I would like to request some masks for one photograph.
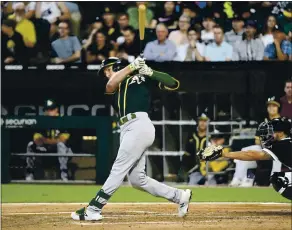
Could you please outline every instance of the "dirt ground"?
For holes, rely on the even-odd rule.
[[[81,204],[2,204],[2,229],[12,230],[25,229],[31,230],[42,229],[65,229],[63,230],[91,229],[114,230],[137,229],[141,230],[150,229],[168,230],[173,229],[250,229],[291,229],[291,204],[260,204],[212,203],[191,203],[189,213],[185,218],[177,218],[177,206],[173,204],[160,203],[148,204],[139,203],[125,204],[119,204],[108,204],[103,211],[104,220],[96,222],[84,222],[74,221],[70,219],[70,213],[84,206]]]

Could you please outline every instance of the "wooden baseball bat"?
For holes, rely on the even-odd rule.
[[[138,10],[139,16],[139,32],[140,44],[141,58],[143,55],[143,44],[145,33],[146,14],[146,6],[142,4],[143,5],[140,5]]]

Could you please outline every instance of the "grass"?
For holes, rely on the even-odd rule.
[[[88,202],[96,193],[100,188],[100,186],[90,185],[41,185],[19,184],[6,184],[1,185],[2,191],[2,203],[14,203],[53,202],[59,202],[63,203],[70,202]],[[215,188],[201,187],[192,188],[193,194],[192,202],[290,202],[272,189],[274,188],[237,188],[219,187]],[[160,202],[167,201],[161,198],[158,198],[146,193],[124,185],[123,187],[119,188],[110,201],[113,202]]]

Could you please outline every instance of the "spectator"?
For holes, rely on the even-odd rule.
[[[188,40],[187,36],[188,30],[190,26],[190,19],[188,16],[182,15],[179,19],[179,30],[172,31],[169,35],[169,40],[173,42],[177,47],[181,45],[188,44]]]
[[[127,11],[127,12],[129,16],[129,25],[133,27],[133,28],[137,30],[139,27],[138,13],[138,9],[139,5],[143,5],[141,4],[147,5],[147,2],[136,2],[136,6],[132,7],[130,7]],[[153,20],[153,15],[154,15],[152,10],[147,7],[146,10],[146,21],[145,25],[147,29],[150,25],[152,18]]]
[[[70,36],[70,25],[69,21],[62,21],[64,22],[60,22],[58,27],[59,31],[60,38],[56,40],[52,43],[53,55],[53,57],[52,62],[58,64],[65,63],[69,63],[80,62],[81,52],[81,45],[77,37],[75,36]]]
[[[13,4],[12,9],[13,7],[14,13],[14,14],[9,16],[8,18],[16,21],[16,25],[15,30],[16,31],[22,35],[25,44],[27,48],[32,48],[35,46],[36,42],[36,32],[34,24],[29,20],[25,18],[25,7],[24,3],[20,2]]]
[[[71,17],[70,16],[70,20],[72,27],[72,32],[75,36],[79,37],[80,33],[80,29],[81,19],[82,17],[79,8],[78,4],[77,4],[73,2],[66,2],[68,1],[64,2],[65,5],[68,9],[70,13]]]
[[[292,80],[288,80],[285,82],[285,86],[284,90],[286,95],[284,96],[280,99],[281,103],[281,116],[286,117],[292,119]]]
[[[231,61],[233,49],[231,45],[224,41],[224,35],[222,27],[218,26],[215,26],[214,29],[214,35],[215,41],[210,44],[206,46],[204,57],[205,61]]]
[[[2,60],[3,60],[5,64],[19,63],[23,64],[27,63],[28,59],[28,57],[26,51],[27,49],[23,40],[23,38],[21,34],[16,31],[15,32],[16,22],[13,20],[4,20],[2,23],[1,29],[2,29],[3,36],[1,36],[2,56]]]
[[[147,43],[147,44],[144,51],[144,55],[147,60],[153,60],[158,62],[169,61],[173,60],[176,54],[176,47],[174,43],[168,39],[167,38],[168,34],[168,30],[166,26],[163,24],[158,24],[156,28],[156,30],[157,40]]]
[[[175,59],[173,60],[178,61],[202,61],[205,59],[203,58],[205,46],[204,44],[199,42],[200,38],[200,32],[192,28],[190,28],[188,32],[188,39],[189,43],[184,45],[180,45],[177,49],[177,53]]]
[[[215,22],[213,18],[208,16],[203,19],[203,23],[202,24],[204,29],[201,32],[201,38],[202,40],[206,45],[214,41],[214,33],[213,29],[215,25]]]
[[[232,45],[234,49],[235,47],[236,42],[242,41],[244,30],[244,22],[241,18],[237,17],[234,17],[232,20],[232,30],[228,32],[225,33],[225,41],[231,45]]]
[[[150,28],[156,28],[157,24],[162,23],[164,23],[168,28],[169,29],[176,29],[177,27],[178,16],[177,15],[175,11],[175,2],[169,1],[168,1],[164,3],[164,9],[162,13],[160,12],[156,13],[155,17],[151,22]]]
[[[273,33],[278,27],[277,25],[277,21],[275,17],[276,16],[270,15],[267,20],[264,26],[263,31],[261,35],[261,39],[265,47],[270,44],[274,42]]]
[[[244,34],[244,40],[235,44],[234,50],[233,53],[233,60],[236,61],[248,61],[259,60],[263,60],[264,51],[264,47],[263,43],[260,39],[256,38],[256,34],[257,30],[255,21],[249,20],[246,25],[246,30]]]
[[[116,42],[117,38],[118,38],[120,33],[119,30],[118,26],[115,20],[115,14],[112,8],[108,6],[107,5],[104,9],[103,16],[102,14],[103,20],[103,28],[107,35],[108,39],[111,43]]]
[[[119,45],[125,42],[125,39],[123,35],[122,31],[129,26],[129,15],[126,13],[121,13],[117,16],[117,20],[119,25],[119,31],[120,35],[117,39],[116,41],[118,45]]]
[[[275,30],[273,33],[274,42],[273,43],[266,46],[264,53],[264,60],[278,60],[282,61],[289,60],[289,58],[292,53],[292,51],[291,42],[286,40],[286,35],[282,32],[278,30]]]
[[[107,43],[106,36],[106,34],[105,33],[101,31],[97,31],[93,37],[93,41],[86,51],[86,62],[89,63],[98,63],[105,59],[109,57],[113,57],[115,56],[115,52],[113,46],[113,45]]]
[[[188,2],[184,4],[183,10],[183,14],[188,16],[189,18],[190,16],[190,23],[192,27],[199,28],[201,29],[201,20],[200,13],[199,15],[200,10],[196,3],[194,2]]]
[[[135,57],[137,57],[140,53],[140,45],[138,37],[135,32],[133,28],[134,27],[129,26],[125,28],[124,27],[123,33],[125,40],[125,42],[119,46],[119,50],[118,57],[121,59],[128,60],[126,61],[130,62],[134,61]]]
[[[57,26],[59,21],[68,20],[71,18],[70,13],[64,2],[30,2],[27,7],[28,7],[28,11],[35,12],[35,18],[40,18],[45,19],[51,24],[50,33],[51,36],[55,35],[57,31]]]

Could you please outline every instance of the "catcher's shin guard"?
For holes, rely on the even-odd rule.
[[[274,189],[284,197],[290,200],[292,200],[292,172],[275,172],[271,177],[271,179],[270,179]]]

